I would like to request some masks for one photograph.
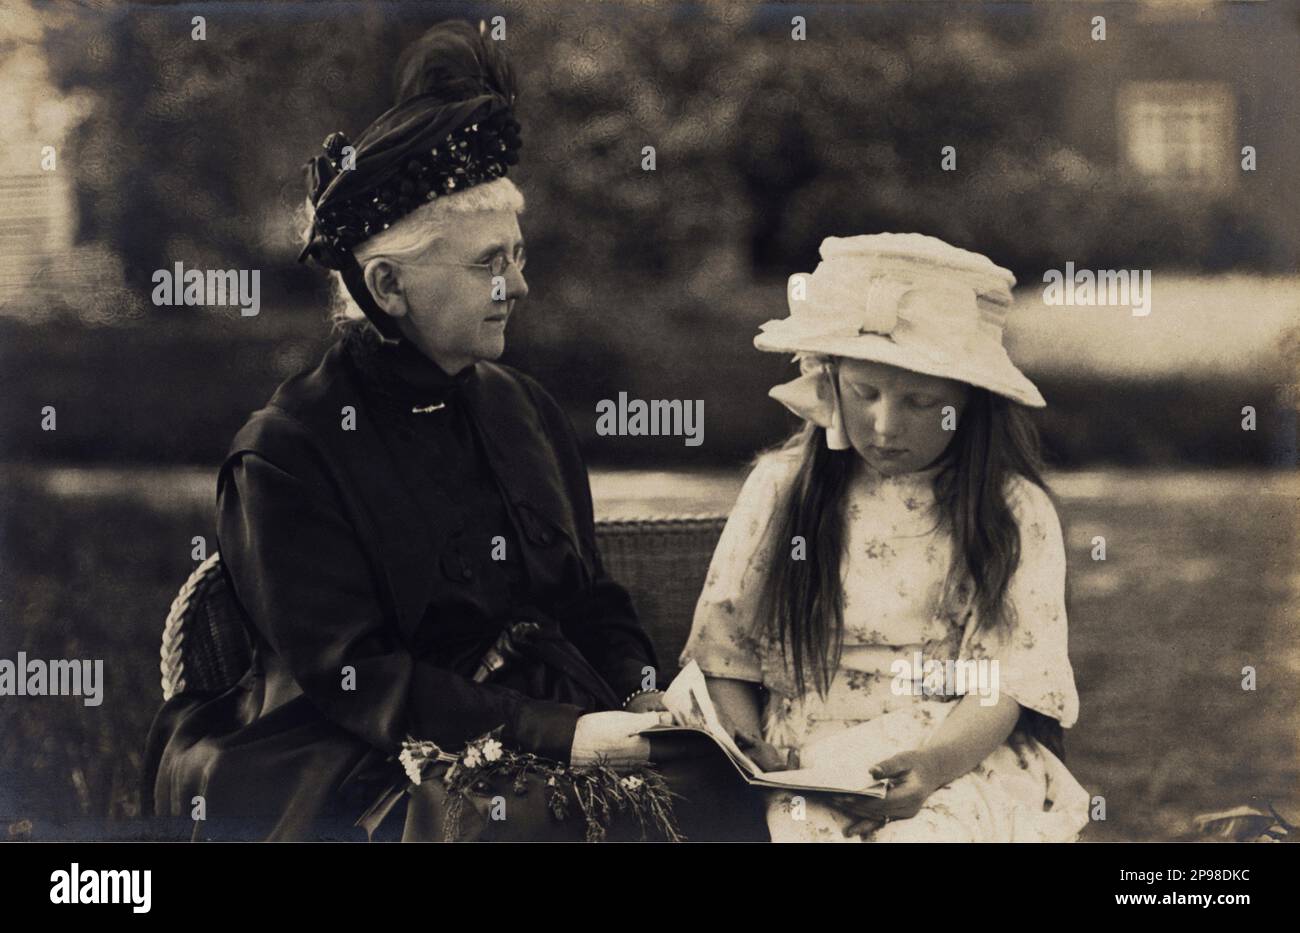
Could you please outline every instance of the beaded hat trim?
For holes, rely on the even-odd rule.
[[[355,168],[345,168],[345,149],[352,145],[342,131],[330,134],[323,143],[324,156],[317,156],[309,165],[315,190],[315,236],[299,258],[312,255],[328,267],[339,269],[351,263],[349,254],[359,243],[389,227],[424,203],[507,175],[509,165],[517,164],[521,146],[520,125],[508,107],[487,107],[484,116],[476,116],[449,131],[411,145],[383,171],[355,191],[345,194],[337,189]],[[364,167],[365,149],[357,160]]]

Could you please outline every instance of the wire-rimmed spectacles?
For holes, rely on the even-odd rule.
[[[503,251],[499,251],[493,255],[489,261],[480,263],[455,262],[447,261],[431,263],[435,265],[449,265],[473,268],[483,268],[488,270],[492,276],[503,276],[510,265],[515,265],[521,273],[525,268],[527,259],[524,247],[520,245],[515,251],[513,256],[508,255]]]

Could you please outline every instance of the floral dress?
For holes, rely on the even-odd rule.
[[[715,552],[681,661],[695,660],[706,675],[755,682],[767,687],[763,737],[783,753],[812,746],[843,730],[855,727],[854,741],[868,743],[873,762],[922,746],[957,705],[953,678],[942,684],[934,676],[941,661],[995,661],[997,677],[956,691],[989,694],[990,686],[1069,728],[1077,719],[1078,699],[1068,654],[1064,599],[1065,553],[1059,520],[1046,492],[1017,476],[1007,494],[1020,528],[1021,558],[1007,591],[1017,621],[1010,634],[976,630],[976,611],[969,607],[969,590],[960,586],[954,600],[942,599],[952,545],[950,534],[936,529],[933,469],[885,478],[863,462],[847,490],[843,587],[844,639],[839,667],[824,699],[813,690],[801,698],[773,640],[754,630],[761,583],[773,556],[766,528],[798,466],[798,451],[786,450],[761,458],[746,481]],[[1037,740],[1015,733],[972,770],[931,794],[915,817],[889,822],[866,837],[868,841],[1071,841],[1087,823],[1089,796],[1057,757]],[[769,794],[767,820],[773,841],[841,840],[852,818],[823,804],[815,793],[793,807],[788,792]]]

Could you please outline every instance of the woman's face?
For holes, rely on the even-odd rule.
[[[488,263],[497,252],[513,257],[524,244],[514,211],[479,211],[454,216],[454,234],[439,239],[426,251],[413,260],[401,260],[398,274],[407,312],[398,318],[402,332],[443,369],[452,374],[480,360],[494,360],[502,355],[505,345],[504,332],[516,300],[527,297],[528,286],[518,266],[512,262],[503,273],[503,300],[494,300],[492,274],[486,267],[467,267],[456,263]]]
[[[874,362],[840,359],[837,369],[844,424],[851,444],[858,454],[881,474],[893,476],[921,470],[933,464],[946,450],[954,435],[956,422],[965,407],[968,389],[965,383],[921,374]],[[945,406],[952,406],[956,416],[945,421]]]

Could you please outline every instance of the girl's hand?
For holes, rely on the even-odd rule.
[[[870,776],[876,779],[886,778],[890,783],[884,799],[848,796],[833,796],[830,801],[833,807],[858,819],[843,832],[845,836],[864,836],[873,832],[889,820],[906,819],[915,816],[928,797],[942,785],[931,758],[923,751],[916,750],[900,753],[870,768]]]
[[[788,770],[793,770],[799,768],[797,751],[793,749],[784,757],[776,748],[759,737],[740,730],[733,730],[733,736],[737,744],[764,772]]]

